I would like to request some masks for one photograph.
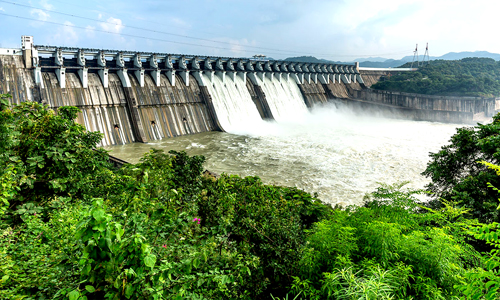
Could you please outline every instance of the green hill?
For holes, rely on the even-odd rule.
[[[372,86],[373,89],[435,95],[458,96],[481,96],[485,97],[500,96],[500,62],[489,58],[466,58],[459,60],[439,60],[431,61],[414,72],[403,72],[397,75],[388,77],[383,77],[380,82]],[[411,67],[409,62],[401,67]]]

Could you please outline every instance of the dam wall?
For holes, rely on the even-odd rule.
[[[374,84],[378,82],[382,76],[386,76],[389,74],[397,73],[400,71],[395,70],[391,71],[375,70],[366,70],[360,69],[360,73],[362,77],[364,82],[364,86],[369,88],[370,87]]]
[[[40,101],[40,89],[36,84],[33,77],[33,72],[25,67],[22,59],[22,55],[0,55],[0,94],[9,93],[12,97],[11,102],[14,104],[19,104],[25,101]]]
[[[187,87],[179,75],[174,75],[176,84],[172,86],[169,80],[164,74],[159,75],[161,83],[157,86],[149,74],[145,74],[143,88],[134,76],[126,75],[132,87],[124,87],[122,80],[117,73],[109,72],[107,78],[109,86],[105,88],[99,74],[95,72],[88,72],[87,77],[87,88],[83,87],[78,73],[71,70],[65,72],[63,89],[55,71],[42,69],[41,76],[42,84],[36,84],[32,70],[25,68],[22,55],[0,55],[0,93],[8,93],[12,95],[11,103],[16,104],[27,101],[33,101],[43,103],[55,110],[60,107],[69,105],[78,107],[81,111],[77,116],[76,122],[85,126],[88,131],[100,131],[104,135],[101,145],[118,145],[139,141],[158,140],[164,138],[210,131],[217,129],[209,113],[202,93],[194,77],[190,76],[190,83]]]
[[[55,110],[59,107],[69,105],[78,107],[81,111],[77,116],[77,122],[85,127],[90,131],[100,131],[104,136],[102,143],[104,145],[113,145],[129,143],[136,141],[130,121],[129,113],[125,99],[124,93],[119,80],[114,74],[110,74],[110,86],[107,90],[103,88],[100,80],[96,74],[89,74],[89,85],[87,89],[82,88],[81,82],[75,73],[67,73],[65,79],[65,89],[61,88],[55,73],[49,72],[42,72],[44,87],[41,91],[41,102]]]
[[[397,109],[408,112],[408,116],[416,120],[437,121],[441,122],[462,123],[474,124],[475,122],[484,121],[494,116],[496,104],[500,99],[496,98],[467,97],[438,96],[385,91],[369,89],[362,89],[360,90],[353,90],[353,100],[361,101],[388,108],[392,110]]]
[[[0,73],[2,81],[1,91],[11,93],[15,104],[25,101],[35,101],[43,103],[55,110],[61,106],[70,105],[81,108],[76,121],[91,131],[99,131],[103,133],[102,145],[116,145],[137,142],[144,142],[166,138],[215,130],[242,130],[243,124],[261,124],[262,120],[282,120],[294,114],[294,110],[303,111],[307,103],[310,107],[317,103],[325,103],[328,97],[323,86],[332,82],[355,83],[363,80],[354,65],[305,63],[257,59],[178,55],[155,53],[45,46],[34,46],[32,37],[22,36],[22,49],[17,49],[17,55],[2,55],[0,61],[3,67]]]
[[[209,115],[196,80],[192,79],[191,84],[188,88],[177,75],[177,84],[173,87],[165,75],[160,76],[160,86],[156,86],[149,74],[145,75],[144,87],[141,87],[136,78],[127,74],[131,87],[123,87],[121,79],[116,73],[108,73],[108,89],[104,87],[97,73],[88,73],[88,88],[83,88],[81,82],[76,73],[67,72],[65,78],[65,88],[61,88],[55,72],[42,72],[44,87],[41,91],[41,100],[51,108],[56,109],[62,106],[69,105],[79,107],[82,112],[78,114],[77,121],[91,131],[99,131],[104,134],[103,145],[114,145],[130,143],[138,141],[159,140],[166,137],[172,137],[209,131],[214,129],[212,119]]]
[[[246,84],[247,88],[250,94],[252,99],[256,106],[262,119],[274,120],[272,119],[274,119],[265,94],[260,85],[256,85],[252,83],[252,81],[248,78],[247,77]]]
[[[188,56],[154,53],[125,52],[108,50],[35,46],[23,40],[23,49],[16,49],[14,54],[0,55],[0,93],[11,93],[13,105],[29,100],[43,103],[55,110],[62,106],[71,105],[81,109],[76,121],[91,131],[99,131],[104,135],[100,145],[117,145],[136,142],[145,142],[215,130],[221,131],[242,132],[249,126],[266,126],[264,120],[274,120],[278,122],[288,122],[303,116],[307,109],[330,102],[339,102],[358,110],[382,113],[386,116],[417,120],[462,123],[472,123],[490,118],[500,106],[500,99],[463,97],[444,97],[379,91],[368,88],[383,76],[402,70],[382,69],[364,70],[355,65],[323,64],[279,61],[260,59]]]
[[[305,83],[299,85],[300,90],[304,97],[307,107],[313,107],[314,105],[327,103],[328,99],[328,95],[323,86],[323,84],[304,82]]]
[[[134,76],[130,76],[130,80],[132,87],[133,98],[137,101],[137,106],[142,124],[147,140],[159,140],[165,138],[204,132],[214,130],[214,125],[206,106],[200,89],[194,77],[190,76],[190,85],[188,86],[181,80],[180,76],[176,75],[176,83],[174,87],[164,74],[160,74],[160,86],[156,85],[150,75],[146,74],[143,88]]]

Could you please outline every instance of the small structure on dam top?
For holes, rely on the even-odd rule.
[[[77,121],[89,130],[100,131],[104,134],[102,145],[109,145],[139,142],[215,130],[225,130],[219,123],[212,96],[207,88],[215,85],[216,81],[225,84],[234,84],[241,79],[247,89],[244,94],[249,94],[262,119],[273,119],[268,97],[261,86],[267,81],[277,86],[291,84],[297,85],[304,101],[309,107],[332,100],[340,100],[351,106],[389,111],[402,117],[422,120],[471,123],[479,115],[489,118],[495,112],[495,99],[419,96],[377,92],[368,88],[383,74],[410,70],[363,70],[359,65],[291,62],[276,60],[188,55],[35,45],[32,36],[22,36],[21,49],[0,49],[0,92],[13,94],[13,103],[25,101],[36,101],[44,103],[55,109],[66,104],[81,108]]]

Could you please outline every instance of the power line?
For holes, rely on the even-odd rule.
[[[155,30],[134,26],[125,25],[120,23],[115,23],[98,19],[80,16],[74,14],[70,14],[53,10],[45,9],[28,5],[21,4],[9,1],[0,0],[0,2],[18,6],[30,8],[76,18],[93,21],[106,24],[145,31],[179,37],[196,40],[204,41],[221,44],[240,47],[251,48],[261,50],[271,51],[275,54],[281,54],[286,53],[295,55],[300,54],[304,54],[304,52],[290,50],[276,49],[271,48],[254,46],[237,44],[203,38],[194,37],[190,36]],[[342,55],[319,53],[313,53],[307,53],[310,55],[337,57],[349,57],[370,56],[368,55]],[[204,47],[209,47],[211,46],[204,46],[196,44],[185,43],[165,40],[167,42]],[[393,55],[407,53],[407,51],[394,53],[377,54],[380,55]],[[216,47],[211,47],[215,49],[232,50],[232,49]],[[114,33],[109,31],[97,30],[95,31],[110,33]],[[244,52],[252,52],[254,51],[244,50]],[[47,22],[41,20],[36,21]],[[121,34],[131,36],[133,35]],[[82,28],[76,26],[76,28]]]
[[[30,6],[15,3],[7,1],[0,0],[1,2],[26,7],[33,8],[68,16],[105,23],[117,26],[120,26],[143,30],[150,32],[160,33],[200,40],[225,44],[247,48],[266,49],[268,54],[292,54],[290,55],[305,54],[302,52],[276,49],[252,46],[243,45],[217,41],[207,39],[197,38],[180,35],[131,26],[126,26],[122,24],[103,21],[95,19],[68,14],[51,10],[47,10]],[[28,20],[62,26],[94,31],[117,35],[143,39],[159,41],[184,45],[209,48],[223,50],[228,50],[233,51],[234,49],[229,48],[212,46],[189,43],[162,39],[115,32],[93,28],[79,26],[71,24],[66,24],[50,21],[18,16],[4,13],[0,13],[2,15]],[[349,57],[372,56],[370,55],[352,54],[352,55],[309,53],[310,54],[333,57]],[[407,51],[403,51],[405,52],[378,54],[371,54],[374,55],[391,55],[407,53]],[[254,53],[256,51],[241,49],[239,51],[250,53]]]
[[[156,41],[186,45],[200,47],[232,51],[234,49],[228,48],[220,47],[204,45],[182,42],[174,41],[156,38],[142,36],[123,33],[120,33],[92,28],[84,27],[71,24],[66,24],[50,21],[44,20],[40,20],[33,18],[24,17],[15,15],[8,14],[0,12],[0,15],[2,15],[21,19],[30,20],[38,22],[57,25],[61,26],[81,29],[94,31],[106,33],[120,36],[125,37],[130,37]],[[241,49],[237,51],[252,53],[256,52],[254,51]],[[274,52],[266,52],[269,54],[285,54],[288,52],[280,52],[282,53]]]
[[[25,5],[7,1],[0,0],[0,2],[18,6],[30,8],[62,15],[87,20],[93,21],[106,24],[139,30],[156,33],[173,36],[196,40],[211,42],[233,46],[240,46],[242,45],[227,42],[195,37],[184,35],[168,32],[161,31],[145,28],[134,26],[125,25],[120,23],[115,23],[98,19],[80,16],[74,14],[70,14],[62,12],[35,7],[29,5]],[[253,48],[263,50],[280,51],[284,51],[280,49],[275,49],[263,47],[253,46],[245,46],[248,48]],[[293,53],[301,53],[303,52],[290,51],[286,52]]]

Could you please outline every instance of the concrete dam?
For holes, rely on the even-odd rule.
[[[475,116],[491,117],[495,110],[496,99],[486,98],[450,99],[442,97],[385,94],[369,89],[369,85],[377,81],[384,71],[363,70],[356,64],[320,64],[256,59],[200,56],[45,46],[34,46],[32,37],[22,36],[22,49],[0,49],[0,93],[10,93],[14,104],[26,101],[34,101],[46,104],[53,109],[67,105],[79,107],[81,111],[76,121],[91,131],[99,131],[103,133],[102,145],[115,145],[148,141],[215,130],[234,132],[240,132],[247,126],[257,126],[265,120],[286,121],[316,105],[336,100],[365,109],[382,109],[404,118],[419,120],[472,123]]]

